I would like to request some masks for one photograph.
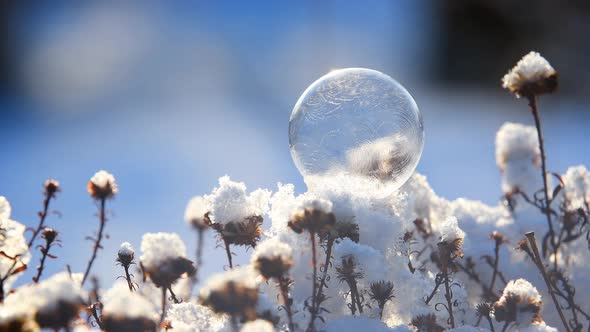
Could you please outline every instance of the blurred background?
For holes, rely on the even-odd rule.
[[[186,203],[192,195],[209,193],[225,173],[254,189],[261,187],[275,189],[277,182],[294,183],[299,193],[306,189],[289,153],[287,131],[290,111],[307,86],[334,68],[365,67],[382,71],[402,83],[416,99],[424,118],[426,141],[418,172],[425,174],[436,192],[449,199],[465,197],[496,205],[501,194],[499,172],[494,162],[495,131],[506,121],[533,124],[525,101],[515,99],[500,88],[500,78],[529,50],[540,51],[560,73],[560,93],[540,99],[550,170],[564,172],[570,165],[590,164],[587,129],[590,124],[590,69],[590,1],[537,1],[533,7],[524,2],[471,0],[437,1],[418,0],[345,2],[311,0],[292,2],[175,1],[171,2],[126,1],[70,2],[1,1],[0,7],[0,139],[3,157],[0,163],[0,193],[12,203],[12,218],[34,227],[42,202],[42,184],[47,177],[60,180],[63,190],[52,205],[62,216],[50,216],[46,223],[60,231],[64,247],[55,249],[59,259],[51,262],[45,276],[71,265],[74,271],[82,271],[91,253],[91,243],[83,239],[97,229],[96,207],[86,192],[86,182],[100,168],[115,174],[121,193],[108,204],[113,214],[107,226],[108,238],[93,270],[107,286],[121,273],[114,265],[119,243],[129,240],[138,252],[142,233],[158,231],[179,232],[193,257],[196,235],[182,221]],[[206,255],[201,277],[222,269],[226,261],[222,249],[215,249],[214,234],[206,235]],[[28,282],[38,262],[37,252],[26,275],[18,283]],[[246,261],[242,251],[237,250],[237,263]]]

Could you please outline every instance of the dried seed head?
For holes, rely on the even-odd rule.
[[[89,193],[92,198],[99,200],[110,199],[114,197],[118,192],[118,186],[115,182],[115,179],[113,175],[103,170],[101,170],[92,177],[88,183],[87,188]]]
[[[141,331],[150,332],[157,331],[157,324],[153,321],[149,319],[141,317],[137,317],[133,318],[129,317],[123,317],[108,315],[104,315],[102,319],[102,324],[105,331],[114,332]]]
[[[440,325],[436,322],[436,318],[435,314],[431,313],[429,314],[419,315],[413,318],[410,324],[415,327],[417,332],[443,332],[445,329]]]
[[[211,225],[220,235],[223,240],[228,244],[255,248],[260,239],[263,232],[262,228],[263,218],[260,216],[252,216],[246,218],[241,221],[234,221],[223,224],[215,223]]]
[[[45,227],[42,232],[42,238],[44,238],[48,244],[50,244],[54,242],[59,234],[58,232],[51,228],[47,227]]]
[[[370,286],[369,295],[372,300],[378,303],[379,308],[383,308],[386,302],[394,298],[393,291],[394,286],[392,282],[388,281],[381,280],[381,281],[371,283]]]
[[[185,273],[190,276],[194,275],[196,269],[193,264],[193,262],[183,257],[178,257],[174,258],[171,258],[161,263],[157,268],[153,269],[146,268],[145,273],[154,284],[158,287],[169,287],[181,277]]]
[[[487,303],[483,302],[485,303],[481,303],[476,306],[476,313],[479,317],[490,318],[493,311],[493,307],[492,306],[490,303]]]
[[[118,256],[116,260],[118,262],[123,266],[125,267],[129,267],[133,262],[134,264],[134,250],[130,243],[126,242],[123,242],[118,252]]]
[[[288,225],[293,231],[299,234],[305,231],[316,234],[318,234],[322,237],[332,230],[336,222],[334,214],[318,206],[303,207],[297,211],[292,215]],[[320,205],[319,203],[314,205]]]
[[[510,322],[529,324],[532,322],[541,322],[540,313],[543,305],[541,297],[536,289],[527,281],[523,279],[511,280],[506,286],[500,299],[494,303],[494,313],[495,319],[499,322]]]
[[[349,255],[342,257],[340,266],[336,266],[336,274],[338,278],[341,282],[348,282],[355,281],[364,277],[363,271],[358,271],[357,267],[357,263],[355,257],[351,255]]]
[[[48,198],[49,198],[53,197],[56,193],[60,191],[60,184],[57,180],[49,179],[45,181],[44,186],[44,195]]]
[[[493,231],[490,235],[490,239],[494,240],[497,246],[499,246],[508,242],[508,239],[504,237],[501,233],[497,231]]]
[[[329,233],[330,238],[335,239],[343,239],[347,238],[356,243],[358,243],[360,239],[359,228],[358,224],[352,221],[344,221],[340,220],[335,222],[333,229]]]
[[[293,263],[292,258],[292,248],[288,245],[279,241],[278,239],[273,238],[268,240],[263,241],[260,245],[256,247],[251,259],[252,266],[266,279],[276,278],[277,279],[285,276],[288,272]]]
[[[258,301],[258,291],[255,274],[248,268],[237,268],[230,271],[215,275],[208,279],[205,286],[201,290],[199,297],[199,303],[206,306],[217,313],[224,313],[245,318],[254,318],[256,315],[256,308]]]
[[[43,328],[58,330],[69,326],[71,321],[77,317],[82,308],[84,308],[84,303],[80,298],[80,301],[70,302],[72,301],[59,300],[55,303],[57,304],[49,310],[39,310],[35,315],[35,320],[40,327]]]
[[[533,96],[554,92],[557,88],[558,84],[558,76],[555,70],[546,59],[537,52],[530,52],[521,59],[502,79],[502,87],[515,94],[517,98],[524,97],[529,98]]]
[[[210,205],[210,201],[206,197],[200,196],[196,196],[190,200],[186,208],[185,213],[185,220],[189,225],[197,230],[203,230],[209,227],[209,225],[211,222],[209,216]]]

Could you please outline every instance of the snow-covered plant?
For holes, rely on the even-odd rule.
[[[548,170],[537,100],[540,95],[556,91],[558,74],[545,58],[532,51],[504,76],[502,85],[517,97],[528,99],[535,127],[507,122],[496,132],[496,162],[502,174],[502,201],[492,206],[464,198],[451,201],[437,195],[424,176],[416,173],[401,187],[390,180],[400,157],[394,150],[403,148],[398,137],[362,143],[341,156],[349,171],[304,176],[308,190],[298,195],[293,184],[279,184],[275,193],[263,188],[248,192],[245,184],[223,176],[213,191],[193,197],[187,205],[184,218],[189,228],[197,230],[196,264],[187,258],[186,246],[179,234],[161,232],[143,234],[139,259],[129,241],[121,243],[115,259],[126,273],[104,292],[94,279],[90,290],[83,287],[103,242],[106,219],[105,203],[119,193],[114,176],[102,170],[93,176],[87,186],[90,196],[98,204],[100,227],[95,238],[93,252],[84,274],[63,271],[48,277],[44,267],[53,257],[52,247],[60,243],[58,232],[46,224],[50,204],[62,187],[55,179],[44,182],[44,205],[29,242],[24,239],[25,226],[12,219],[9,201],[0,197],[0,331],[38,331],[42,328],[84,332],[98,330],[108,331],[418,331],[423,332],[452,331],[552,331],[583,331],[590,327],[590,289],[584,286],[590,281],[590,172],[582,165],[569,168],[563,175]],[[227,255],[229,269],[198,282],[195,273],[207,256],[202,253],[204,236],[211,227]],[[14,281],[26,271],[33,251],[38,255],[40,263],[32,283],[14,287]],[[253,248],[249,262],[241,266],[233,266],[231,246]],[[137,261],[144,278],[134,278],[130,270]]]

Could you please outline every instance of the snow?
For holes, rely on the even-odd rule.
[[[161,264],[169,259],[172,259],[180,257],[186,257],[186,248],[184,243],[178,234],[174,233],[168,233],[160,232],[158,233],[147,233],[143,235],[141,246],[142,255],[140,259],[143,266],[147,269],[158,268]]]

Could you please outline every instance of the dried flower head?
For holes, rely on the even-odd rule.
[[[558,77],[557,73],[547,60],[538,53],[532,51],[519,60],[515,67],[510,70],[502,79],[502,87],[515,94],[517,98],[524,97],[529,97],[553,92],[557,89],[558,83]]]
[[[332,207],[332,203],[323,199],[313,199],[309,200],[306,200],[292,215],[287,226],[295,232],[299,234],[305,231],[323,236],[332,230],[336,222],[335,216],[331,211]]]
[[[59,234],[59,233],[52,228],[46,227],[45,227],[42,232],[42,233],[41,237],[46,240],[47,244],[50,244],[54,242]]]
[[[61,272],[37,284],[21,287],[13,294],[6,299],[4,304],[9,308],[17,308],[26,305],[26,309],[34,319],[40,328],[57,329],[69,327],[72,320],[78,316],[80,310],[85,307],[84,298],[86,298],[86,294],[79,284],[83,275],[79,274],[70,275],[66,272]]]
[[[462,249],[463,241],[465,234],[458,226],[458,220],[454,217],[448,217],[443,223],[440,230],[441,235],[440,237],[440,241],[438,245],[441,258],[446,257],[454,258],[455,257],[463,257]]]
[[[494,311],[495,319],[499,322],[513,322],[517,324],[527,326],[532,322],[541,322],[540,313],[543,305],[541,297],[536,288],[527,281],[523,279],[511,280],[506,286],[500,299],[494,303]]]
[[[217,313],[226,313],[230,315],[246,318],[254,318],[256,315],[256,307],[258,300],[258,287],[255,273],[251,268],[245,267],[239,267],[226,272],[214,275],[207,280],[199,295],[199,302]]]
[[[128,266],[134,263],[134,253],[135,253],[133,248],[129,242],[123,242],[120,247],[116,261],[122,265],[123,266],[130,267]]]
[[[428,314],[424,314],[415,316],[411,321],[410,325],[414,326],[417,332],[442,332],[445,330],[442,326],[437,323],[435,314],[432,313]]]
[[[141,245],[142,255],[140,259],[144,271],[156,286],[161,287],[168,287],[184,274],[193,275],[196,270],[192,262],[186,258],[186,249],[184,244],[178,235],[174,233],[147,233],[143,236]]]
[[[60,184],[57,180],[49,179],[45,181],[44,186],[44,194],[46,198],[52,198],[56,193],[60,191]]]
[[[252,266],[266,279],[276,278],[277,279],[286,275],[293,263],[292,258],[292,248],[285,243],[281,242],[276,238],[272,238],[262,242],[255,250],[252,256],[251,261]]]
[[[523,161],[535,167],[540,167],[540,152],[537,134],[535,127],[515,123],[507,122],[501,126],[496,135],[496,162],[500,170],[504,172],[511,163]]]
[[[92,177],[88,183],[87,188],[90,196],[97,200],[101,200],[113,198],[118,192],[118,186],[115,182],[114,176],[106,171],[100,170]]]
[[[123,332],[126,331],[156,331],[157,323],[159,317],[152,303],[145,297],[135,292],[131,292],[127,291],[127,285],[122,282],[117,282],[113,287],[106,292],[103,298],[104,306],[102,310],[102,322],[105,331]]]
[[[393,293],[394,286],[392,282],[388,281],[380,280],[382,281],[374,282],[370,284],[369,295],[372,300],[378,303],[379,308],[383,309],[386,303],[391,300],[395,297]]]
[[[508,240],[507,238],[503,236],[503,234],[497,231],[493,231],[490,235],[490,239],[494,240],[496,244],[496,246],[499,246],[508,242]]]
[[[205,197],[200,196],[196,196],[191,199],[188,204],[185,211],[185,221],[192,227],[198,230],[202,230],[207,228],[211,222],[210,221],[209,214],[211,209],[210,204],[210,200]]]
[[[255,248],[260,239],[263,232],[262,228],[263,218],[260,216],[256,215],[254,216],[247,217],[240,221],[234,221],[222,224],[216,223],[211,224],[212,228],[216,230],[223,240],[228,244]]]
[[[347,238],[356,243],[358,243],[360,239],[359,228],[358,224],[352,221],[346,220],[338,220],[334,225],[333,229],[329,232],[331,239],[343,239]]]
[[[493,306],[489,303],[483,302],[485,303],[481,303],[476,306],[476,312],[477,316],[485,318],[490,318],[493,312]]]
[[[354,256],[349,255],[341,258],[341,264],[336,267],[336,274],[340,282],[348,282],[355,281],[364,277],[364,273],[358,269],[358,265]]]

